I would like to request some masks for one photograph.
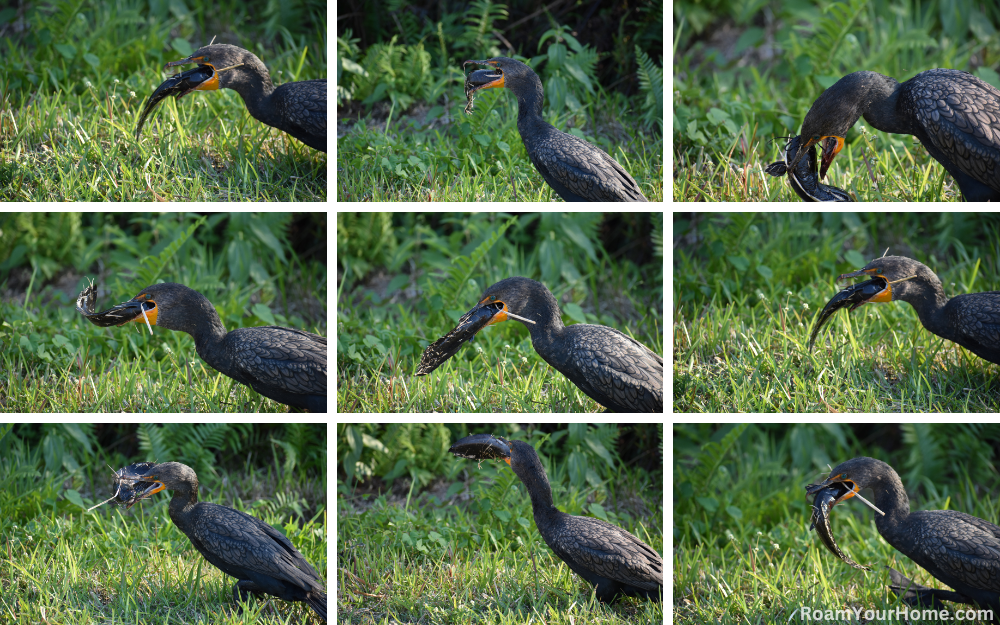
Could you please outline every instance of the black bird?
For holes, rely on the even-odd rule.
[[[600,325],[585,324],[563,325],[561,312],[555,298],[543,284],[523,277],[511,277],[494,284],[483,293],[478,304],[462,318],[475,317],[480,309],[503,303],[488,324],[497,323],[508,319],[509,312],[535,323],[523,322],[529,330],[534,349],[550,365],[564,375],[586,394],[611,412],[663,412],[663,359],[644,345],[615,329]],[[416,375],[427,375],[445,360],[436,360],[429,366],[421,365]],[[456,345],[445,359],[458,350]]]
[[[931,575],[954,589],[961,597],[927,591],[933,590],[918,585],[919,595],[926,600],[940,598],[978,604],[982,609],[992,609],[996,623],[1000,614],[1000,526],[959,511],[941,510],[910,512],[909,500],[899,477],[889,464],[869,457],[858,457],[840,464],[832,470],[827,480],[809,487],[812,495],[831,485],[843,484],[847,490],[831,506],[851,498],[868,487],[874,492],[872,506],[885,514],[875,514],[875,524],[878,532],[888,543],[928,571]],[[893,578],[895,584],[899,583],[901,575]]]
[[[823,143],[821,178],[825,176],[830,163],[843,146],[847,132],[862,115],[872,127],[888,133],[906,134],[916,136],[934,159],[941,163],[955,179],[966,201],[1000,201],[1000,91],[969,73],[950,69],[932,69],[920,73],[901,85],[894,79],[875,72],[861,71],[847,75],[825,91],[813,104],[804,120],[801,134],[804,142],[794,163],[805,155],[807,148],[818,143]]]
[[[508,441],[497,436],[492,444],[482,444],[483,435],[475,435],[457,442],[449,451],[466,458],[487,459],[499,458],[508,463],[527,489],[532,503],[533,515],[539,533],[553,552],[575,572],[595,587],[597,599],[602,602],[611,602],[622,595],[634,596],[655,601],[662,601],[663,579],[663,561],[658,552],[627,531],[597,518],[570,515],[560,511],[553,504],[551,488],[544,470],[533,446],[520,440]],[[475,445],[465,443],[474,438]]]
[[[537,75],[524,63],[507,57],[497,57],[485,60],[464,62],[492,65],[496,70],[491,79],[479,79],[474,87],[466,91],[468,96],[481,89],[506,88],[514,92],[518,102],[518,130],[531,161],[547,183],[566,201],[595,201],[644,202],[648,201],[633,178],[609,155],[599,148],[570,134],[561,131],[543,120],[542,115],[544,96],[542,84]]]
[[[327,79],[318,79],[281,84],[277,88],[272,84],[268,70],[258,57],[249,51],[229,44],[214,44],[201,48],[187,58],[167,63],[167,68],[192,63],[211,65],[218,71],[217,80],[211,80],[201,84],[195,90],[231,89],[237,91],[243,100],[251,116],[265,124],[283,131],[310,147],[327,153]]]
[[[936,335],[961,345],[987,361],[1000,364],[1000,291],[993,291],[960,295],[950,299],[946,297],[939,278],[926,265],[909,258],[898,256],[889,256],[876,259],[858,271],[840,275],[838,280],[862,276],[884,278],[887,284],[873,296],[861,303],[883,303],[893,301],[906,301],[915,309],[922,324],[926,329]]]
[[[321,577],[284,535],[269,525],[252,516],[225,506],[198,501],[198,478],[190,467],[175,461],[159,464],[131,476],[134,480],[152,482],[151,486],[136,496],[128,506],[163,490],[174,491],[168,508],[171,519],[206,560],[226,574],[238,580],[233,587],[234,602],[246,601],[250,593],[271,595],[286,601],[304,602],[326,621],[327,599]]]
[[[144,323],[187,333],[194,337],[197,354],[211,367],[264,396],[286,405],[315,412],[327,412],[327,338],[312,333],[276,326],[242,328],[227,332],[211,302],[202,294],[181,284],[164,283],[148,286],[131,300],[100,313],[98,319],[113,318],[113,322],[100,322],[91,318],[96,325],[122,325],[128,322]]]

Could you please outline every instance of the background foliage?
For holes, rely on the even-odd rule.
[[[807,302],[820,310],[831,294],[826,284],[831,277],[858,269],[882,254],[909,256],[929,266],[942,277],[948,296],[957,295],[946,278],[950,269],[975,269],[975,282],[962,282],[965,293],[1000,289],[995,277],[1000,276],[1000,216],[992,213],[846,213],[678,213],[674,215],[674,272],[675,306],[692,315],[708,304],[746,308],[767,306],[767,302],[784,301],[796,308]]]

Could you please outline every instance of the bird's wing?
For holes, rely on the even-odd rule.
[[[598,201],[625,201],[638,202],[647,201],[633,178],[609,155],[599,148],[568,133],[563,132],[545,123],[550,130],[532,144],[533,150],[528,154],[540,172],[546,173],[576,195]]]
[[[297,330],[275,326],[236,329],[228,334],[234,336],[232,341],[227,340],[227,346],[231,345],[233,361],[246,378],[286,392],[305,395],[325,395],[327,388],[327,338]]]
[[[585,324],[576,324],[565,328],[571,344],[569,352],[579,371],[584,372],[584,376],[572,375],[556,367],[593,398],[597,394],[608,395],[620,408],[635,412],[662,412],[663,402],[663,363],[662,358],[635,340],[612,328]],[[581,329],[586,328],[586,333],[576,333],[573,328]]]
[[[948,302],[947,310],[959,335],[963,339],[961,343],[978,355],[991,361],[1000,363],[1000,292],[994,291],[957,296]]]
[[[929,130],[929,138],[938,150],[944,153],[965,172],[980,182],[1000,192],[1000,91],[964,72],[948,72],[945,78],[938,80],[927,79],[921,82],[921,87],[913,89],[911,95],[915,103],[914,112],[920,123]],[[924,73],[930,74],[933,70]]]
[[[662,559],[656,551],[625,530],[596,518],[565,515],[566,520],[556,541],[549,546],[568,564],[571,559],[576,565],[603,577],[646,590],[656,590],[663,583]]]
[[[939,579],[964,593],[968,590],[955,585],[963,584],[972,589],[1000,592],[1000,527],[971,515],[955,511],[926,511],[912,513],[907,520],[907,527],[911,528],[905,549],[896,546]]]
[[[315,570],[283,534],[268,524],[252,516],[224,506],[203,503],[199,505],[199,514],[189,528],[189,538],[208,560],[228,574],[241,579],[247,579],[239,574],[240,570],[262,573],[297,585],[305,590],[323,590]]]

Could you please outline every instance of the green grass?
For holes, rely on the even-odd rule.
[[[338,623],[358,623],[385,622],[413,622],[423,619],[434,622],[518,624],[538,621],[555,624],[586,623],[663,623],[662,603],[625,597],[608,606],[596,602],[592,586],[570,570],[546,545],[535,527],[529,498],[519,480],[505,464],[451,459],[464,464],[470,479],[439,486],[419,494],[413,489],[380,494],[338,483]],[[562,465],[550,473],[556,507],[574,515],[592,515],[592,504],[603,509],[608,521],[626,529],[663,554],[661,476],[619,467],[614,479],[586,489],[562,486],[568,468]]]
[[[53,501],[41,502],[28,518],[10,518],[6,512],[0,524],[6,552],[0,563],[0,576],[5,580],[0,620],[7,622],[114,623],[322,623],[306,604],[251,597],[242,615],[237,613],[231,590],[235,580],[208,563],[170,520],[167,511],[169,496],[165,493],[125,511],[108,504],[90,513],[61,501],[58,509]],[[325,580],[327,569],[326,488],[303,478],[296,484],[280,483],[263,473],[227,475],[226,486],[212,485],[223,492],[214,492],[203,483],[199,499],[227,505],[257,517],[282,531]],[[105,488],[83,498],[88,507],[111,496],[111,478]],[[294,510],[306,507],[315,511],[301,521],[294,520]]]
[[[838,311],[825,323],[811,352],[807,343],[817,315],[840,288],[835,277],[862,267],[876,254],[869,246],[895,243],[888,253],[918,258],[938,273],[948,296],[999,289],[996,276],[998,230],[994,220],[973,215],[907,216],[849,214],[813,215],[776,214],[768,215],[730,214],[698,217],[693,230],[684,232],[691,224],[684,219],[675,234],[682,240],[698,232],[698,246],[679,245],[674,252],[674,410],[678,412],[994,412],[1000,408],[1000,387],[995,380],[995,365],[925,330],[909,303],[865,304],[853,312]],[[726,250],[721,257],[712,250]]]
[[[12,401],[5,406],[18,412],[121,412],[144,413],[204,412],[213,413],[288,413],[289,407],[262,396],[208,366],[195,352],[193,338],[187,336],[168,339],[167,344],[157,343],[173,332],[158,329],[148,341],[128,339],[129,348],[85,362],[80,368],[77,360],[63,365],[32,365],[23,351],[10,352],[2,357],[3,366],[28,373],[24,378],[12,378],[7,391]],[[115,332],[132,331],[115,328]],[[89,342],[83,337],[83,346]]]
[[[997,483],[992,458],[997,429],[991,426],[916,425],[867,427],[827,424],[753,424],[747,425],[681,424],[674,426],[674,479],[673,622],[678,624],[807,623],[796,612],[802,607],[817,610],[879,610],[912,609],[889,592],[887,565],[927,587],[948,588],[884,540],[875,527],[873,511],[858,501],[839,504],[831,510],[830,523],[834,540],[849,557],[873,570],[867,573],[850,567],[829,551],[810,528],[811,500],[805,497],[804,485],[821,481],[839,463],[858,456],[878,457],[890,463],[901,476],[913,510],[959,510],[987,520],[997,519],[1000,509],[991,494]],[[820,618],[821,622],[848,622],[853,617]],[[970,606],[948,603],[949,609],[965,609]]]
[[[1000,409],[1000,387],[995,379],[995,365],[925,330],[908,304],[866,305],[854,313],[839,312],[823,329],[812,352],[808,350],[808,339],[816,309],[790,306],[787,298],[748,309],[745,302],[727,306],[713,306],[697,319],[679,313],[674,320],[674,411],[679,412],[851,412],[874,413],[899,412],[994,412]],[[831,284],[828,296],[836,295],[837,287]]]
[[[946,201],[957,202],[962,200],[960,190],[952,177],[918,142],[894,141],[887,135],[864,126],[863,119],[861,130],[863,140],[852,146],[848,146],[838,155],[821,183],[847,191],[858,201]],[[764,173],[764,168],[773,162],[783,160],[784,139],[753,137],[752,148],[739,168],[727,166],[734,158],[734,152],[723,153],[716,150],[701,150],[685,159],[680,176],[674,179],[674,201],[701,201],[724,202],[740,201],[775,202],[797,202],[802,200],[792,189],[786,177],[774,177]]]
[[[586,395],[567,378],[547,364],[533,349],[528,331],[508,322],[505,329],[492,328],[478,334],[471,347],[465,345],[457,355],[429,375],[417,377],[406,388],[395,378],[372,375],[365,378],[351,377],[338,386],[338,410],[345,412],[505,412],[526,413],[549,412],[603,412],[605,408]],[[657,353],[662,353],[662,339],[655,335],[634,337]],[[376,372],[389,371],[388,360],[378,362]],[[464,360],[463,351],[475,352],[473,361]],[[442,336],[450,329],[440,331]]]

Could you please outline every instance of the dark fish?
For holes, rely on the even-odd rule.
[[[472,341],[477,333],[492,322],[495,316],[504,310],[505,306],[501,301],[472,309],[461,318],[457,327],[427,347],[423,353],[416,374],[420,376],[429,374],[455,354],[465,341]]]
[[[837,310],[850,305],[850,312],[879,294],[887,287],[887,281],[879,276],[870,280],[852,285],[842,290],[829,301],[818,316],[810,335],[809,350],[811,351],[819,331],[824,324]]]
[[[840,482],[824,488],[819,485],[807,485],[807,494],[815,494],[812,507],[812,513],[810,531],[815,529],[822,541],[832,553],[853,567],[867,571],[872,569],[861,565],[852,560],[842,551],[834,540],[829,522],[829,512],[832,507],[849,489]]]
[[[476,70],[466,75],[465,86],[465,92],[467,99],[467,106],[465,110],[466,114],[471,114],[473,109],[474,93],[483,86],[503,77],[501,73],[496,69],[485,69],[481,70]],[[463,72],[467,64],[485,64],[485,61],[465,61],[463,64]]]
[[[90,508],[88,512],[110,501],[114,501],[127,509],[146,496],[148,490],[157,483],[139,480],[149,468],[156,464],[151,462],[139,462],[120,469],[115,475],[115,492],[112,497]]]
[[[141,113],[135,132],[135,138],[138,142],[145,121],[148,116],[164,98],[172,95],[179,99],[185,95],[195,90],[201,85],[216,77],[216,70],[212,65],[204,64],[195,68],[170,77],[159,86],[147,100]]]
[[[77,298],[76,311],[87,318],[92,323],[100,327],[107,327],[121,325],[136,318],[137,310],[140,314],[142,310],[150,310],[153,306],[149,303],[142,303],[140,309],[138,303],[131,303],[121,304],[99,313],[95,312],[97,287],[95,282],[85,288]]]
[[[510,458],[510,446],[501,438],[485,434],[477,434],[460,439],[449,448],[449,452],[464,458],[482,460]]]
[[[801,136],[796,136],[785,144],[785,160],[772,163],[765,168],[765,173],[777,177],[783,176],[787,173],[790,185],[793,189],[804,201],[819,202],[849,202],[855,199],[842,189],[832,186],[821,184],[817,167],[816,149],[815,145],[808,148],[804,157],[800,158],[793,169],[788,169],[788,163],[793,162],[801,143]]]
[[[156,482],[138,481],[139,477],[143,476],[156,463],[148,462],[139,462],[120,469],[116,474],[116,490],[115,501],[121,506],[129,508],[144,497],[147,490]]]

